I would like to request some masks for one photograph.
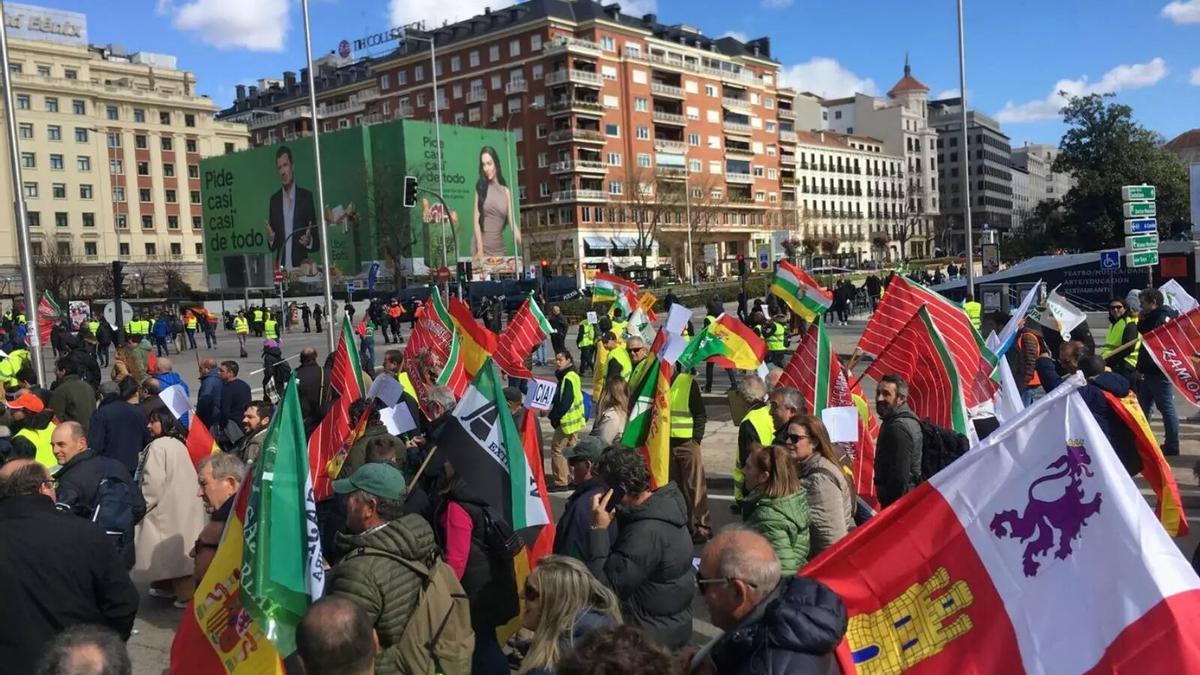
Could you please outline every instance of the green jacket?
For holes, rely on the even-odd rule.
[[[396,646],[400,641],[410,617],[414,613],[423,584],[419,576],[401,563],[384,554],[388,554],[427,564],[436,553],[435,537],[430,525],[421,515],[407,514],[377,530],[361,534],[337,533],[335,547],[339,560],[352,551],[362,548],[363,554],[341,561],[332,569],[326,592],[349,600],[363,609],[378,635],[380,650],[376,657],[376,672],[383,675],[399,672]]]
[[[339,476],[344,477],[349,477],[360,467],[366,463],[366,455],[367,447],[372,440],[379,438],[385,439],[392,447],[397,465],[402,464],[406,457],[406,450],[404,442],[389,433],[386,426],[381,423],[375,424],[369,422],[362,435],[351,447]]]
[[[802,489],[781,498],[770,498],[755,490],[743,503],[743,517],[746,524],[762,535],[770,542],[780,561],[783,576],[791,576],[807,562],[810,547],[809,536],[809,504],[805,493]]]
[[[68,374],[57,381],[51,391],[48,403],[49,407],[53,409],[60,421],[75,421],[82,425],[85,432],[88,430],[91,418],[96,408],[96,395],[94,390],[76,374]]]

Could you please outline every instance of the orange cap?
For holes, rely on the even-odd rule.
[[[11,409],[16,409],[27,410],[34,413],[40,413],[45,409],[45,405],[38,396],[30,392],[26,391],[12,401],[7,402],[7,406]]]

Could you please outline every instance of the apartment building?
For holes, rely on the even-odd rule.
[[[1010,139],[1002,132],[998,121],[975,110],[967,110],[967,133],[969,146],[966,153],[960,145],[962,138],[962,102],[958,97],[929,102],[930,126],[937,131],[938,168],[943,209],[949,230],[954,239],[954,250],[962,250],[965,243],[963,185],[962,172],[969,169],[972,229],[976,243],[985,231],[1004,233],[1011,230],[1013,210],[1012,165]]]
[[[216,107],[209,98],[195,94],[195,78],[190,72],[178,69],[173,56],[143,52],[127,53],[118,47],[88,45],[85,15],[8,3],[10,68],[19,145],[23,198],[27,204],[33,256],[97,267],[119,259],[131,263],[130,274],[150,273],[169,265],[195,288],[204,288],[200,157],[247,148],[249,138],[245,126],[216,122],[213,117]],[[0,254],[0,276],[16,279],[19,259],[13,211],[0,209]],[[12,202],[8,157],[4,157],[0,188]]]
[[[649,266],[671,263],[682,277],[687,230],[692,229],[696,265],[709,275],[727,274],[756,234],[796,228],[797,208],[793,166],[785,174],[782,155],[795,156],[795,93],[780,89],[768,39],[712,38],[689,24],[662,24],[654,14],[635,17],[591,0],[532,0],[425,32],[437,47],[434,60],[424,39],[413,40],[390,54],[351,62],[330,58],[315,67],[318,111],[322,131],[400,118],[433,119],[435,94],[441,123],[512,129],[518,140],[520,220],[527,260],[547,259],[559,273],[605,265],[639,265],[645,247]],[[305,71],[247,89],[218,118],[249,122],[253,144],[265,144],[309,133]]]
[[[1030,176],[1030,196],[1034,208],[1041,201],[1049,199],[1062,199],[1075,183],[1069,173],[1055,172],[1052,167],[1060,152],[1057,146],[1046,144],[1034,144],[1026,143],[1022,146],[1011,149],[1011,165],[1025,170]],[[1014,229],[1018,225],[1014,221]]]

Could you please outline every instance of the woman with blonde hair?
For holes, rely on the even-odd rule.
[[[119,383],[121,380],[132,377],[135,382],[139,383],[145,378],[145,374],[141,369],[135,357],[131,348],[127,346],[122,346],[117,349],[113,360],[113,366],[110,375],[111,380]]]
[[[763,446],[757,443],[752,445],[743,470],[747,495],[743,502],[742,513],[744,522],[768,540],[777,555],[784,576],[791,576],[807,562],[810,544],[808,500],[790,452],[786,447],[775,445]]]
[[[614,377],[607,380],[597,407],[598,411],[591,435],[599,437],[603,442],[607,446],[617,442],[623,433],[628,421],[628,414],[630,407],[630,394],[628,384],[624,378]]]
[[[783,440],[797,465],[801,483],[804,488],[809,506],[810,540],[810,557],[815,556],[846,535],[854,526],[855,494],[849,479],[832,447],[827,430],[820,419],[811,415],[800,415],[792,418],[788,423]]]
[[[581,561],[567,556],[549,555],[542,558],[526,580],[523,592],[525,603],[522,625],[534,633],[521,664],[520,674],[549,675],[554,672],[561,657],[572,650],[577,643],[594,630],[610,627],[621,623],[620,603],[616,595],[593,576]]]

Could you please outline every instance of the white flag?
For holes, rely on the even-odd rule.
[[[1024,409],[1024,404],[1022,399],[1013,374],[1005,357],[1000,357],[997,366],[997,371],[1000,377],[1000,388],[993,399],[994,411],[997,419],[1002,423],[1006,422]],[[995,352],[1001,342],[994,331],[986,338],[986,346]]]
[[[1175,279],[1170,279],[1158,289],[1163,293],[1164,299],[1164,304],[1173,308],[1181,315],[1197,307],[1200,303],[1185,290]]]
[[[160,391],[159,396],[168,409],[180,420],[191,410],[191,406],[188,397],[181,384],[176,384],[164,388]]]
[[[1056,329],[1062,336],[1064,340],[1070,340],[1070,332],[1076,327],[1085,322],[1087,318],[1086,314],[1057,293],[1057,288],[1049,294],[1047,301],[1047,313],[1043,313],[1041,320],[1043,324]]]

